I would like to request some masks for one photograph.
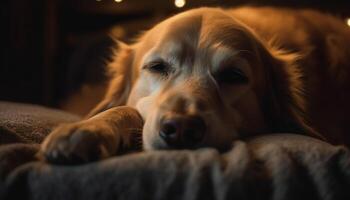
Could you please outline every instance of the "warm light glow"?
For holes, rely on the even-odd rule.
[[[346,21],[348,26],[350,26],[350,19],[349,17]]]
[[[95,0],[99,2],[102,0]]]
[[[112,36],[118,39],[122,38],[126,36],[126,30],[121,26],[116,26],[112,28],[111,33]]]
[[[123,1],[121,0],[114,0],[114,1],[119,3]]]
[[[175,3],[175,6],[179,8],[184,7],[184,6],[186,3],[186,1],[184,0],[175,0],[174,5]]]

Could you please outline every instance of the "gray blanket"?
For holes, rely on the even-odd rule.
[[[78,166],[55,166],[36,161],[34,155],[37,149],[37,144],[25,144],[13,143],[0,146],[0,189],[1,199],[223,199],[326,199],[350,199],[350,157],[348,149],[338,146],[334,146],[309,137],[290,134],[276,134],[255,138],[249,141],[234,141],[231,150],[223,154],[218,153],[215,149],[206,148],[194,151],[166,151],[144,152],[112,158],[99,162]],[[2,121],[0,127],[4,127]],[[0,130],[0,135],[4,133]]]

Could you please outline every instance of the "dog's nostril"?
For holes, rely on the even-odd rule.
[[[178,122],[177,122],[173,120],[168,120],[170,121],[164,121],[166,122],[162,123],[160,130],[160,135],[165,141],[176,140],[178,136],[179,133],[178,132],[180,127],[179,126]]]

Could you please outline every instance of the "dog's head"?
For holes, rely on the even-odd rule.
[[[297,68],[293,67],[296,56],[292,54],[284,54],[273,49],[261,41],[251,29],[219,9],[207,8],[201,8],[177,15],[162,22],[144,34],[137,43],[131,46],[123,46],[120,51],[121,56],[117,59],[115,66],[118,75],[118,71],[129,71],[129,84],[131,89],[126,91],[128,98],[128,105],[135,106],[144,118],[143,141],[145,149],[192,148],[210,146],[222,149],[228,147],[234,139],[267,132],[288,131],[294,131],[298,128],[312,130],[306,124],[302,115],[304,104],[300,89],[302,87]]]

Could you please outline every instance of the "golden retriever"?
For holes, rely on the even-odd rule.
[[[128,45],[118,42],[119,49],[114,60],[109,66],[113,77],[104,100],[94,109],[86,120],[72,124],[63,125],[55,129],[42,144],[41,151],[48,161],[59,163],[86,162],[103,158],[143,146],[143,150],[170,149],[194,149],[202,147],[212,147],[222,150],[229,148],[233,140],[240,139],[260,134],[288,132],[306,134],[325,139],[333,143],[349,144],[350,118],[346,116],[350,110],[349,80],[350,64],[350,28],[337,18],[311,10],[294,10],[265,7],[242,7],[233,9],[205,8],[194,9],[184,12],[165,20],[143,34],[134,44]]]

